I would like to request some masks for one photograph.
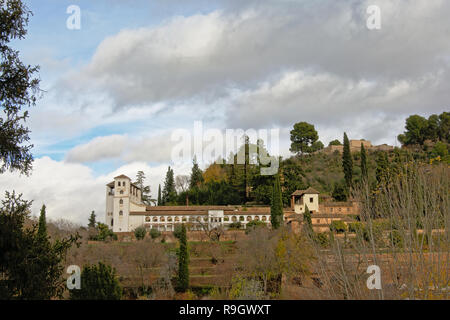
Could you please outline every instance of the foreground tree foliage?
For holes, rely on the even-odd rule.
[[[109,266],[99,261],[98,265],[90,265],[84,266],[81,275],[81,289],[74,289],[70,291],[70,300],[120,300],[122,294],[122,290],[116,277],[115,270]]]
[[[37,95],[39,91],[39,79],[35,76],[40,67],[25,66],[19,58],[19,52],[12,49],[9,45],[11,41],[24,38],[27,32],[26,28],[31,13],[22,1],[18,0],[0,0],[0,102],[4,114],[0,119],[0,173],[8,170],[12,171],[17,170],[22,173],[28,174],[31,170],[33,158],[31,152],[32,145],[28,144],[30,130],[24,124],[28,116],[28,112],[22,109],[35,105],[37,99]]]
[[[47,235],[45,224],[45,206],[43,208],[39,222],[39,230],[35,225],[30,228],[24,228],[25,219],[29,217],[31,202],[22,200],[21,195],[17,196],[7,192],[0,211],[0,299],[49,299],[55,297],[61,297],[65,289],[65,283],[62,277],[66,253],[79,238],[78,234],[61,240],[50,241]]]

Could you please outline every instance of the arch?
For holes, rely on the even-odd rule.
[[[119,202],[119,204],[123,204],[123,199],[120,199]]]
[[[160,221],[163,222],[165,222],[165,217],[160,217]]]
[[[172,217],[168,217],[167,220],[168,222],[172,222],[173,218],[172,220]]]
[[[266,216],[262,216],[262,221],[267,221],[267,217]]]
[[[232,220],[231,218],[232,222],[236,222],[237,221],[237,217],[236,216],[232,216]]]
[[[247,221],[251,221],[252,219],[252,217],[251,216],[247,216]]]
[[[148,215],[146,218],[145,216],[145,221],[148,222],[150,222],[151,219]]]
[[[255,221],[259,221],[260,220],[259,216],[255,216],[254,219]]]
[[[239,221],[245,221],[245,220],[244,216],[239,216]]]
[[[152,221],[154,222],[158,222],[158,218],[157,217],[153,217]]]

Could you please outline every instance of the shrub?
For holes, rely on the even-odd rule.
[[[95,239],[93,240],[102,241],[113,240],[117,240],[117,235],[113,233],[113,231],[109,229],[109,228],[106,224],[100,223],[97,224],[97,229],[98,233]]]
[[[341,220],[334,220],[330,225],[330,230],[338,233],[342,233],[346,231],[347,229],[347,225]]]
[[[246,229],[245,233],[248,234],[248,233],[256,228],[261,227],[266,227],[266,223],[258,220],[253,220],[246,224]]]
[[[352,222],[348,224],[348,231],[354,233],[360,233],[364,231],[364,225],[360,222]]]
[[[157,229],[156,228],[152,228],[149,233],[152,239],[155,239],[161,236],[161,232]]]
[[[323,247],[327,247],[329,245],[329,241],[328,237],[326,233],[317,233],[316,236],[317,242]]]
[[[137,240],[142,240],[144,239],[147,232],[146,231],[145,227],[144,226],[140,226],[138,227],[134,230],[134,233]]]
[[[241,229],[242,225],[240,221],[235,221],[237,222],[234,222],[230,224],[229,225],[229,229]]]

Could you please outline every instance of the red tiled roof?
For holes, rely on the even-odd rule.
[[[319,192],[313,188],[311,187],[305,190],[297,190],[293,193],[292,194],[292,195],[297,196],[301,196],[305,194],[320,194],[320,192]]]

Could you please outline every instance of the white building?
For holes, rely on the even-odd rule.
[[[141,189],[136,185],[132,183],[130,178],[124,175],[114,177],[114,181],[106,185],[106,212],[105,223],[115,232],[131,232],[139,226],[144,226],[149,229],[155,228],[161,231],[174,231],[175,225],[183,223],[188,224],[191,230],[202,230],[206,228],[214,228],[222,226],[228,228],[230,224],[239,222],[245,228],[247,223],[254,220],[260,221],[270,224],[270,207],[250,207],[248,208],[240,206],[148,206],[142,203],[141,198]]]

